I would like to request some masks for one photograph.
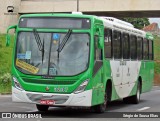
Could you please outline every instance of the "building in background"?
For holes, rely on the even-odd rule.
[[[19,13],[19,8],[21,0],[0,0],[0,33],[4,33],[6,32],[6,28],[11,25],[17,24],[17,23],[19,16],[18,11]],[[11,11],[12,9],[13,11],[13,12]],[[10,6],[12,7],[9,7]]]
[[[4,33],[6,32],[6,28],[11,25],[17,24],[19,16],[22,14],[35,13],[45,13],[62,12],[68,12],[77,11],[77,0],[0,0],[0,33]],[[13,6],[14,8],[12,13],[8,13],[8,10],[12,9],[12,7],[7,8],[9,7],[7,6]]]
[[[156,35],[160,35],[160,30],[158,24],[159,23],[153,23],[143,28],[144,31],[149,32]]]
[[[68,13],[79,10],[80,11],[86,14],[91,14],[100,16],[104,16],[121,17],[160,17],[160,9],[159,4],[160,6],[160,0],[147,0],[147,3],[146,0],[0,0],[0,33],[4,33],[6,32],[6,28],[11,25],[17,24],[19,16],[22,14],[35,13],[45,13],[68,12]],[[11,12],[9,15],[8,11]],[[7,6],[12,6],[10,7]]]

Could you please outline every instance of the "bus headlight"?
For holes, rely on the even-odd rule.
[[[84,91],[89,81],[89,79],[88,79],[83,82],[81,84],[74,92],[75,94],[80,93]]]
[[[14,84],[15,88],[16,88],[22,91],[24,89],[22,87],[18,81],[14,76],[13,78]]]

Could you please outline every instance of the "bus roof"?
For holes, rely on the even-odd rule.
[[[146,36],[146,32],[135,28],[132,26],[128,24],[129,25],[125,24],[128,22],[123,22],[125,23],[124,25],[122,20],[119,20],[122,22],[120,23],[116,21],[112,21],[108,19],[102,18],[100,16],[100,18],[103,22],[105,27],[112,29],[119,30],[125,32],[131,33],[135,35],[140,35],[138,36],[145,37]],[[116,20],[118,20],[117,18]]]
[[[52,16],[61,17],[70,17],[85,18],[95,18],[103,21],[104,26],[111,29],[119,30],[130,33],[143,37],[145,37],[145,38],[153,40],[153,35],[151,33],[147,33],[144,31],[134,28],[135,27],[131,24],[121,20],[111,17],[100,17],[93,15],[86,15],[81,13],[81,14],[75,12],[73,13],[42,13],[36,14],[38,13],[34,14],[25,14],[20,16],[20,18],[25,17],[54,17]],[[113,20],[111,20],[107,18],[111,18]]]

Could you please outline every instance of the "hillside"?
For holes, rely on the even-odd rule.
[[[12,56],[13,40],[13,36],[12,38],[11,45],[8,47],[5,46],[5,36],[4,34],[0,34],[0,93],[3,92],[10,92],[11,90],[10,86],[11,84],[10,76],[11,75],[7,74],[11,72],[11,60]],[[3,79],[3,84],[2,82]]]
[[[155,80],[154,78],[155,85],[160,85],[160,37],[155,36],[154,45],[154,53],[155,67]]]

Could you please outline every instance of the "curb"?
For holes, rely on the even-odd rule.
[[[11,95],[13,93],[0,93],[0,95]]]
[[[153,86],[151,90],[151,91],[160,90],[160,86]]]

